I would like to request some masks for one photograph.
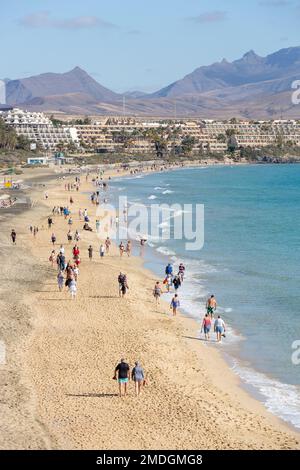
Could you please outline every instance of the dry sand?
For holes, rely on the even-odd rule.
[[[95,233],[84,233],[77,215],[79,207],[88,207],[90,212],[95,210],[87,200],[87,195],[74,192],[74,230],[79,227],[82,237],[80,244],[82,258],[77,299],[73,302],[67,292],[59,293],[56,282],[56,270],[51,267],[48,260],[52,247],[50,243],[51,232],[47,227],[47,217],[55,205],[68,204],[69,195],[58,182],[48,182],[49,201],[44,201],[42,188],[36,189],[33,196],[37,201],[33,208],[14,219],[14,226],[18,233],[18,246],[12,247],[9,238],[10,222],[3,222],[1,239],[2,277],[0,298],[1,306],[1,337],[7,346],[7,364],[0,366],[1,387],[0,406],[1,427],[0,449],[213,449],[300,449],[299,435],[265,410],[263,406],[241,389],[237,378],[230,370],[216,349],[196,340],[198,326],[195,322],[180,315],[175,319],[171,317],[168,305],[163,302],[157,311],[152,293],[156,277],[142,267],[142,260],[135,258],[120,258],[116,249],[101,261],[98,253],[100,242]],[[137,358],[145,368],[149,382],[138,399],[134,394],[134,385],[130,384],[128,397],[120,399],[117,395],[117,383],[112,379],[115,365],[123,355],[132,366]],[[57,236],[57,251],[62,242],[70,259],[72,245],[68,246],[66,239],[67,224],[63,217],[56,216],[54,230]],[[126,299],[119,299],[117,279],[120,270],[127,273],[130,289]],[[39,225],[40,231],[36,240],[30,234],[28,228],[31,223]],[[94,248],[94,258],[91,263],[86,252],[90,243]],[[92,189],[91,185],[83,184],[81,191]]]

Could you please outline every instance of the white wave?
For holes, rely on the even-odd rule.
[[[153,200],[157,199],[157,196],[153,195],[152,195],[148,197],[149,200]]]
[[[158,186],[154,188],[154,190],[158,191],[161,190],[165,189],[159,186]]]
[[[264,398],[266,407],[269,411],[287,422],[293,424],[296,428],[300,428],[300,388],[295,385],[284,384],[279,381],[270,378],[264,374],[248,368],[239,365],[239,364],[236,360],[232,369],[245,383],[250,385],[256,389]]]
[[[159,247],[155,250],[158,252],[166,256],[170,256],[175,255],[175,252],[172,251],[165,247]]]
[[[171,190],[166,190],[161,193],[164,195],[171,194],[175,192]]]

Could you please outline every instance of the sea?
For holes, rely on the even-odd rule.
[[[110,183],[109,202],[116,205],[120,196],[127,196],[129,212],[131,205],[150,208],[152,204],[181,205],[182,210],[170,211],[169,221],[174,224],[176,219],[189,212],[183,205],[204,205],[204,246],[195,252],[187,249],[185,236],[179,239],[151,236],[151,227],[140,235],[148,240],[143,254],[145,266],[156,273],[158,280],[163,281],[165,265],[170,261],[176,270],[180,262],[184,263],[186,270],[185,280],[179,292],[183,313],[195,319],[199,325],[199,340],[201,323],[205,310],[205,301],[209,295],[214,294],[218,303],[218,311],[228,326],[226,338],[221,345],[212,341],[211,346],[221,349],[229,365],[240,378],[242,385],[263,402],[268,410],[300,430],[300,237],[300,165],[283,165],[207,166],[119,178]],[[133,236],[135,254],[139,254],[138,233]],[[167,228],[164,221],[160,225],[162,232]]]

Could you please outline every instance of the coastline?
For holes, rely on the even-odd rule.
[[[41,423],[45,439],[34,444],[33,448],[138,448],[143,449],[236,448],[299,448],[299,435],[267,411],[261,403],[251,397],[241,388],[239,379],[230,369],[219,352],[195,339],[196,321],[180,315],[175,321],[167,315],[168,305],[163,302],[157,313],[151,295],[156,276],[142,267],[142,260],[134,258],[120,260],[116,249],[101,263],[95,248],[93,271],[88,268],[87,247],[90,242],[99,244],[95,234],[85,234],[80,245],[84,254],[80,277],[78,299],[73,303],[66,292],[59,298],[52,269],[46,264],[50,252],[49,231],[45,228],[33,245],[23,223],[20,244],[30,250],[29,260],[35,268],[30,276],[35,278],[25,286],[26,306],[31,313],[32,329],[30,340],[26,346],[25,376],[28,380],[28,386],[34,394],[33,414],[37,411],[35,422]],[[125,401],[115,397],[116,385],[111,379],[114,363],[124,354],[130,362],[140,358],[149,376],[149,386],[137,402],[132,393]],[[41,221],[45,227],[48,210],[63,200],[67,203],[70,194],[53,182],[49,190],[49,201],[40,202],[30,213],[23,214],[19,221],[28,225],[32,219]],[[120,301],[117,295],[116,279],[120,266],[126,270],[131,288],[128,298]],[[67,229],[65,222],[56,216],[54,228],[64,242]],[[74,194],[77,209],[77,200],[87,201],[87,194]],[[83,184],[81,191],[91,189]],[[39,191],[39,201],[43,195]]]

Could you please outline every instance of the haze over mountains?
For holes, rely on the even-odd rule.
[[[147,94],[137,91],[119,94],[104,87],[78,67],[64,74],[48,73],[28,78],[16,80],[6,80],[6,103],[26,109],[73,114],[112,114],[117,115],[123,113],[123,96],[126,96],[126,115],[173,117],[176,115],[180,117],[194,116],[212,118],[244,117],[256,119],[261,118],[300,118],[300,106],[293,105],[291,99],[293,91],[291,87],[294,80],[300,80],[300,47],[290,47],[276,52],[265,57],[258,56],[254,51],[249,51],[240,59],[230,62],[225,59],[209,66],[201,66],[183,78],[151,94]]]

